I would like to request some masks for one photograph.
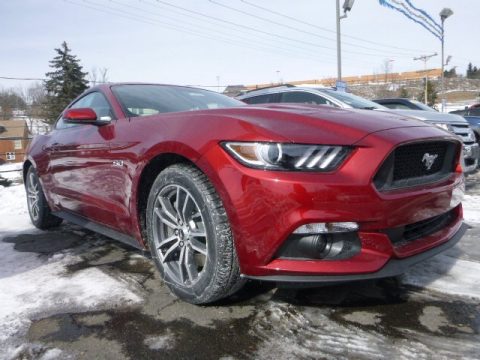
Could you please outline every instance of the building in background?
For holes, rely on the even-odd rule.
[[[31,137],[26,120],[4,120],[0,122],[0,159],[1,159],[7,162],[23,162],[25,151]]]

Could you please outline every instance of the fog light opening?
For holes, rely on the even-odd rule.
[[[279,251],[278,256],[284,258],[294,258],[311,259],[334,260],[350,258],[355,255],[361,250],[361,246],[358,234],[359,225],[354,222],[336,222],[332,223],[312,223],[303,225],[297,228],[289,237]]]

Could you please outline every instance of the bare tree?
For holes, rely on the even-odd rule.
[[[108,81],[108,68],[99,68],[93,67],[89,73],[88,79],[90,83],[91,86],[94,86],[98,84],[107,83]]]

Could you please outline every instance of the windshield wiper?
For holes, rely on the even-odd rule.
[[[374,106],[366,106],[368,107],[363,107],[360,109],[373,110],[378,108]]]

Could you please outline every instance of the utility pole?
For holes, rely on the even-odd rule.
[[[424,101],[425,104],[428,105],[428,90],[427,86],[428,82],[427,61],[431,58],[438,55],[437,53],[436,53],[429,55],[424,55],[417,57],[413,58],[413,60],[418,61],[422,61],[424,62],[425,82]]]
[[[444,52],[445,32],[445,28],[444,23],[446,19],[452,15],[453,15],[453,11],[452,10],[448,8],[444,8],[440,13],[441,23],[441,72],[442,70],[441,77],[441,86],[442,96],[441,111],[444,112],[445,108],[445,94],[444,73],[445,62],[444,57]]]
[[[341,81],[342,77],[341,62],[341,37],[340,20],[347,17],[347,12],[351,10],[354,4],[354,0],[345,0],[343,6],[344,14],[340,16],[340,0],[336,0],[336,29],[337,51],[337,81]]]

